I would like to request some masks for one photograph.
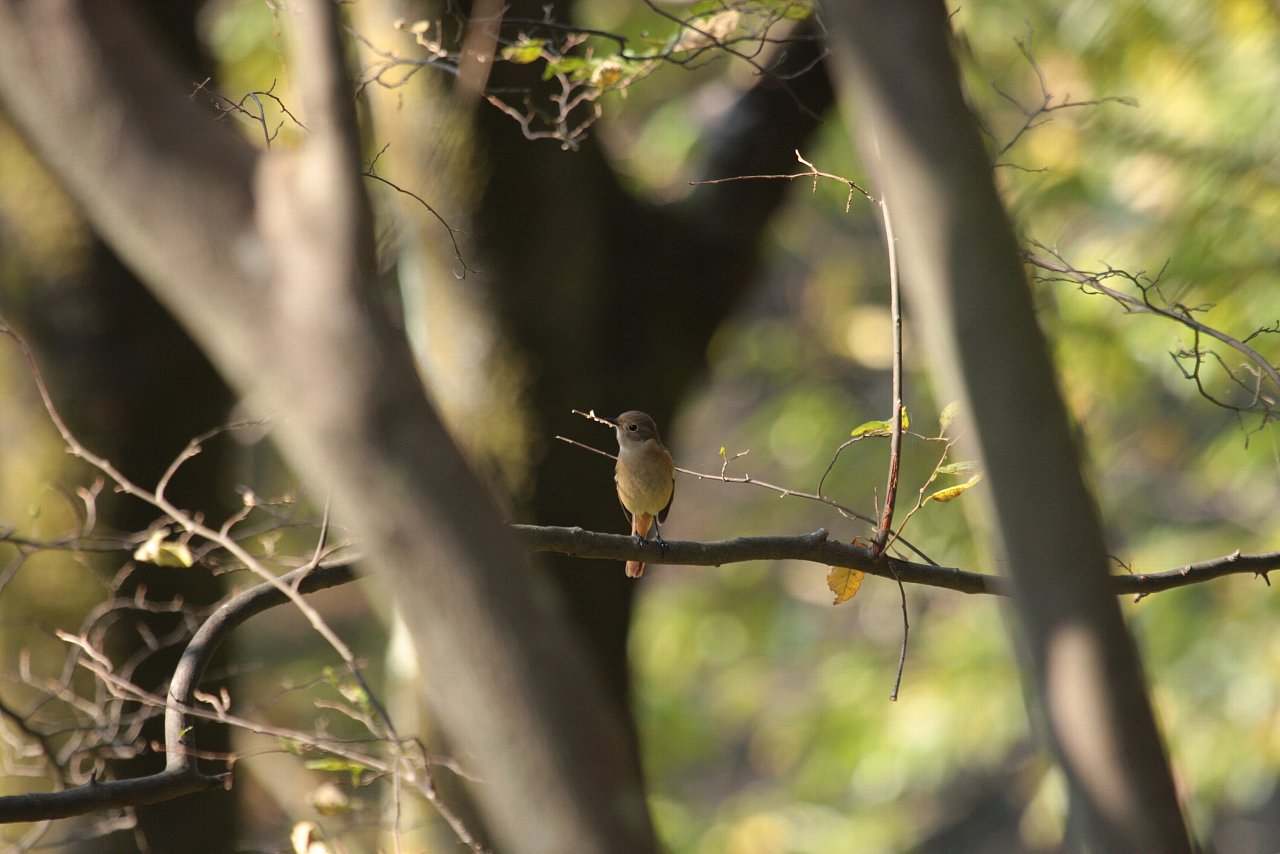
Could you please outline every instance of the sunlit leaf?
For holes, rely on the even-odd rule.
[[[936,491],[929,496],[926,501],[946,502],[957,498],[970,488],[982,480],[982,474],[978,473],[964,483]]]
[[[945,432],[958,414],[960,407],[959,401],[952,401],[945,406],[941,411],[939,417],[939,422],[941,430]]]
[[[368,711],[370,706],[368,694],[362,686],[357,683],[349,682],[340,685],[339,690],[348,701],[353,703],[363,710]]]
[[[724,10],[724,4],[723,0],[698,0],[688,7],[687,14],[691,15],[693,19],[709,17]]]
[[[161,528],[152,532],[148,539],[134,551],[133,558],[139,561],[167,567],[192,567],[195,559],[186,543],[164,540],[168,530]]]
[[[829,566],[827,576],[827,586],[835,596],[833,604],[841,604],[853,598],[858,592],[865,576],[863,571],[845,567]]]
[[[547,80],[559,73],[576,80],[582,80],[590,75],[590,64],[585,58],[577,56],[561,56],[548,61],[543,71],[542,79]],[[589,414],[594,418],[594,410]]]
[[[702,49],[722,42],[737,28],[741,20],[741,13],[734,9],[727,9],[708,16],[695,18],[689,20],[672,49],[674,51],[690,51]]]
[[[891,422],[884,420],[872,420],[864,423],[855,428],[851,433],[851,437],[858,438],[865,436],[887,436],[891,434]],[[901,415],[901,425],[904,430],[908,429],[910,425],[909,413],[904,406]]]
[[[501,58],[516,64],[529,64],[541,57],[546,41],[541,39],[525,39],[515,44],[504,47],[500,53]]]
[[[318,837],[317,833],[318,829],[312,822],[302,821],[295,824],[290,834],[290,840],[294,854],[329,854],[332,850],[325,841]]]
[[[349,771],[355,769],[362,771],[366,770],[365,766],[347,759],[338,757],[325,757],[320,759],[309,760],[304,764],[306,768],[310,770],[329,771]]]
[[[342,788],[332,781],[326,781],[316,788],[310,795],[309,800],[316,812],[324,816],[332,816],[349,814],[355,807],[351,799]]]
[[[304,767],[310,770],[333,772],[345,772],[351,774],[352,785],[360,785],[362,773],[370,769],[363,764],[339,757],[326,757],[305,762]]]
[[[958,461],[943,465],[938,468],[938,473],[944,475],[953,475],[975,471],[977,467],[976,463],[972,461]]]
[[[784,19],[794,21],[802,21],[807,19],[812,16],[813,12],[812,6],[806,3],[787,2],[781,9],[781,14]]]
[[[606,59],[594,62],[590,74],[590,82],[598,88],[604,89],[617,83],[624,78],[627,72],[627,67],[622,63],[614,59]]]
[[[867,436],[886,436],[890,434],[890,424],[886,421],[877,420],[866,422],[855,428],[851,433],[851,437],[856,438]]]

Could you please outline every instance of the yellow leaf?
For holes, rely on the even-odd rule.
[[[853,598],[857,593],[865,576],[863,571],[852,568],[829,566],[827,576],[827,587],[836,595],[833,604],[838,605]]]
[[[590,82],[597,87],[603,89],[618,83],[625,76],[626,68],[619,62],[612,60],[605,60],[595,65],[592,69],[590,76]]]
[[[926,501],[946,502],[955,499],[982,480],[982,474],[978,473],[965,482],[965,483],[939,490],[928,497]]]
[[[184,543],[164,540],[167,529],[159,528],[153,532],[144,543],[137,548],[133,554],[135,560],[168,567],[191,567],[194,563],[194,558],[188,546]]]

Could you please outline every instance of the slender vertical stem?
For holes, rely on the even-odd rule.
[[[893,407],[891,419],[891,437],[889,470],[880,522],[875,541],[875,550],[878,554],[885,549],[892,527],[893,516],[899,477],[901,454],[903,400],[902,395],[902,333],[899,278],[895,237],[887,199],[882,190],[881,197],[877,202],[882,215],[888,251],[890,287],[890,304],[893,346],[892,375],[892,387]]]

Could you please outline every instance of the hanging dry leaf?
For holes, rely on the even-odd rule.
[[[827,576],[827,587],[836,595],[833,604],[838,605],[853,598],[859,590],[865,575],[864,571],[845,567],[829,566]]]

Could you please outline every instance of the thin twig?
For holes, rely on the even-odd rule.
[[[463,255],[457,235],[466,233],[451,225],[437,210],[418,194],[406,189],[376,173],[377,162],[389,147],[391,143],[387,143],[378,152],[369,163],[362,175],[390,187],[398,193],[410,197],[433,216],[445,229],[452,244],[455,258],[461,266],[461,272],[456,274],[458,279],[465,279],[468,273],[480,272],[469,266]]]
[[[848,189],[845,207],[845,212],[850,213],[854,194],[858,193],[874,203],[878,200],[871,193],[851,179],[818,170],[796,150],[797,161],[809,167],[809,171],[789,174],[767,174],[727,177],[715,179],[708,179],[690,182],[690,186],[711,185],[756,180],[794,180],[807,177],[813,181],[813,192],[816,192],[819,179],[831,180],[845,185]]]
[[[903,426],[903,381],[902,324],[896,243],[889,206],[886,198],[882,197],[876,201],[883,218],[889,262],[892,345],[892,418],[890,426],[890,460],[881,518],[875,541],[876,551],[883,552],[886,547],[891,531],[899,481]]]
[[[1145,293],[1142,299],[1110,287],[1103,283],[1102,277],[1122,276],[1137,285],[1136,276],[1109,269],[1104,273],[1091,273],[1080,270],[1065,261],[1059,253],[1037,242],[1032,241],[1032,245],[1050,254],[1056,260],[1051,260],[1027,251],[1023,256],[1027,263],[1044,270],[1060,274],[1076,284],[1085,286],[1105,295],[1123,306],[1128,312],[1153,314],[1170,320],[1214,339],[1230,347],[1245,356],[1273,385],[1280,393],[1280,371],[1264,356],[1246,343],[1196,320],[1191,314],[1191,310],[1180,306],[1175,309],[1166,308],[1153,304]]]
[[[756,486],[778,493],[780,497],[795,497],[810,500],[826,505],[847,518],[861,521],[873,527],[878,524],[877,518],[853,509],[823,495],[804,492],[766,482],[748,475],[740,476],[726,476],[723,470],[718,474],[700,472],[678,466],[675,471],[703,480],[712,480],[725,483],[748,484]],[[616,455],[564,436],[556,435],[554,438],[607,458],[616,460]],[[905,538],[899,537],[897,541],[914,553],[924,562],[937,566],[936,562]]]

